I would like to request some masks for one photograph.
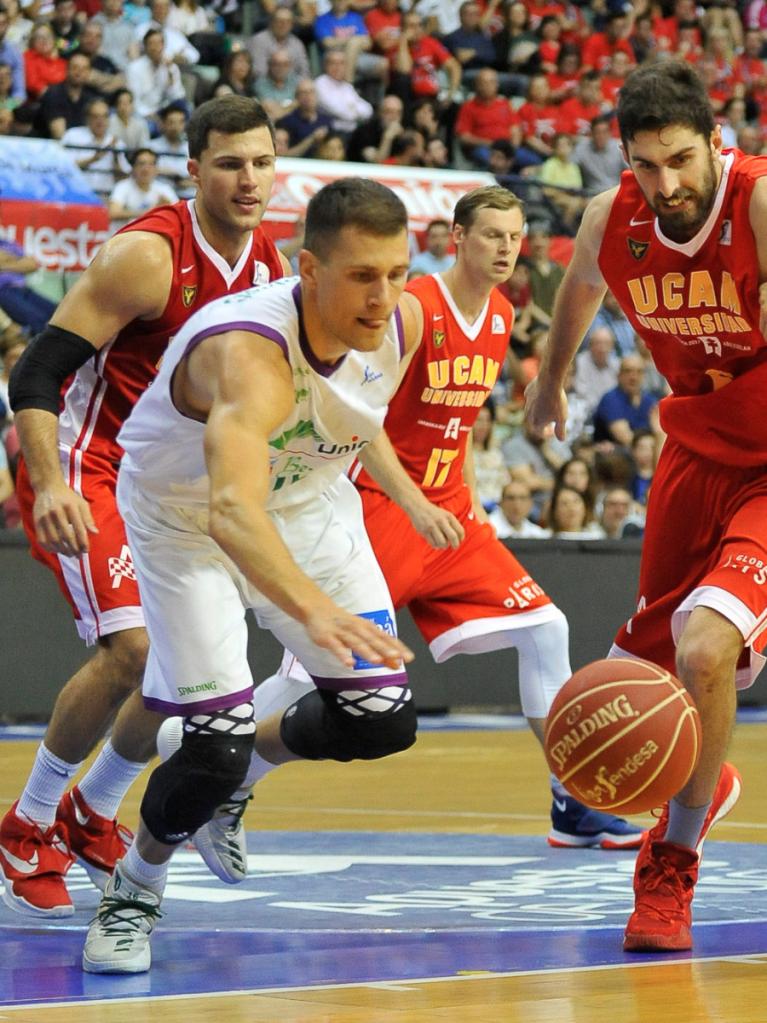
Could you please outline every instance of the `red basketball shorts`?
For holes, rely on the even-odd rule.
[[[497,539],[491,526],[477,522],[472,513],[467,489],[441,505],[461,520],[466,536],[457,549],[435,549],[418,534],[403,510],[380,492],[361,488],[366,528],[376,556],[388,584],[395,608],[407,607],[438,663],[457,653],[478,653],[513,645],[502,634],[548,621],[560,615],[550,599],[508,549]]]
[[[99,533],[90,535],[90,551],[79,558],[56,555],[43,549],[35,537],[33,518],[34,495],[23,460],[18,464],[17,489],[22,519],[33,557],[51,569],[74,614],[79,635],[90,645],[106,634],[144,626],[137,581],[123,523],[117,508],[115,494],[117,470],[109,463],[92,460],[81,467],[76,486],[76,491],[88,501]]]
[[[642,554],[637,612],[615,638],[619,650],[651,660],[673,671],[675,666],[675,646],[689,613],[698,605],[714,609],[728,619],[742,634],[746,648],[738,668],[737,683],[739,688],[750,686],[764,662],[762,652],[767,641],[767,475],[762,468],[740,469],[705,460],[667,439],[652,484]]]

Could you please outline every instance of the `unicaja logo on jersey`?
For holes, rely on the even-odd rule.
[[[359,450],[370,442],[365,439],[360,440],[358,436],[353,436],[348,444],[335,444],[322,441],[318,446],[318,453],[324,455],[329,455],[336,456],[345,455]]]

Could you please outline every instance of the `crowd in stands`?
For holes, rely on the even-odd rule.
[[[676,56],[696,65],[706,82],[726,142],[754,155],[764,152],[767,116],[767,0],[210,0],[0,0],[0,135],[57,139],[103,199],[116,226],[156,205],[194,194],[186,169],[185,123],[195,106],[214,95],[233,93],[257,97],[275,120],[278,155],[433,168],[466,167],[488,170],[525,199],[531,229],[520,264],[505,288],[517,311],[507,364],[494,396],[496,408],[480,418],[475,448],[483,497],[499,530],[536,528],[559,536],[616,535],[616,509],[624,510],[629,533],[638,530],[659,436],[655,406],[665,387],[621,312],[609,295],[577,359],[571,382],[568,445],[527,437],[520,423],[523,389],[536,370],[563,267],[550,257],[551,234],[574,234],[588,197],[616,184],[624,167],[613,113],[621,83],[636,64]],[[19,323],[21,343],[50,312],[24,281],[36,269],[6,247],[0,254],[0,343],[5,363]],[[413,273],[435,272],[449,264],[449,224],[435,221],[413,263]],[[586,489],[562,482],[557,473],[577,452],[593,478]],[[297,251],[300,236],[285,243]]]

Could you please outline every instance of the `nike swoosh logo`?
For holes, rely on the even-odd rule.
[[[182,267],[181,269],[181,273],[187,273],[194,269],[194,264],[193,264],[186,267]]]
[[[566,801],[562,800],[561,802],[555,798],[554,803],[559,811],[564,813],[566,811],[567,807]]]
[[[36,850],[29,860],[24,860],[17,857],[13,854],[4,846],[0,846],[0,851],[3,856],[14,869],[20,873],[27,875],[33,874],[37,869],[39,861],[39,856]]]
[[[433,316],[433,320],[440,320],[444,318],[444,315],[438,315],[434,314]]]
[[[648,219],[644,220],[636,220],[632,217],[630,220],[629,225],[630,227],[644,225],[649,224],[653,222],[653,218]]]
[[[74,796],[72,796],[72,803],[76,819],[78,823],[81,827],[86,827],[90,819],[90,814],[84,814]]]

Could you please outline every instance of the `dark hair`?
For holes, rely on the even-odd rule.
[[[203,103],[195,109],[190,118],[186,127],[190,158],[199,159],[202,153],[209,146],[209,133],[214,130],[229,135],[243,133],[256,128],[267,127],[274,145],[274,126],[267,112],[257,99],[236,95],[217,96]]]
[[[556,490],[564,486],[573,489],[578,489],[571,484],[565,483],[565,477],[570,467],[575,463],[583,464],[587,471],[587,479],[584,491],[580,491],[589,510],[593,511],[595,507],[597,484],[595,471],[587,460],[577,455],[573,455],[562,464],[555,473],[553,490]]]
[[[148,147],[139,147],[131,152],[128,158],[131,167],[134,167],[139,157],[143,154],[148,153],[154,158],[156,165],[157,161],[157,153]]]
[[[180,101],[173,101],[157,111],[157,115],[161,120],[165,120],[170,113],[181,112],[186,118],[187,112],[185,105]]]
[[[161,29],[152,27],[148,29],[145,33],[142,38],[142,42],[145,47],[149,38],[154,35],[158,35],[162,37],[164,42],[164,35]]]
[[[108,114],[110,111],[109,104],[106,99],[105,99],[100,96],[95,96],[86,103],[84,112],[86,117],[90,115],[94,107],[100,104],[104,105],[107,109]]]
[[[492,151],[497,151],[503,154],[507,159],[512,160],[515,156],[515,149],[511,142],[507,139],[496,139],[490,143],[489,149]]]
[[[546,517],[548,526],[552,531],[554,535],[562,531],[557,520],[558,506],[558,502],[561,495],[567,492],[576,494],[583,504],[584,508],[584,517],[580,529],[584,529],[590,525],[594,520],[594,510],[593,505],[590,506],[588,495],[580,492],[571,486],[565,485],[559,485],[553,490],[548,508]]]
[[[446,219],[442,218],[438,218],[432,220],[428,222],[425,229],[427,234],[432,228],[437,227],[444,227],[450,230],[450,223]]]
[[[600,114],[591,119],[590,123],[590,127],[592,130],[600,125],[604,125],[611,126],[613,118],[613,114]]]
[[[670,60],[641,66],[628,75],[618,95],[617,115],[621,138],[625,144],[642,131],[658,131],[671,125],[684,125],[708,140],[714,129],[714,115],[704,83],[692,66],[683,61]]]
[[[500,185],[489,185],[472,190],[461,197],[456,204],[453,217],[453,226],[461,225],[467,231],[472,225],[479,210],[485,208],[504,210],[519,209],[524,221],[524,208],[522,202],[514,193]]]
[[[421,133],[413,129],[406,129],[401,132],[392,140],[390,148],[390,157],[399,157],[405,153],[412,147],[418,145],[419,136],[423,140]]]
[[[355,177],[337,179],[320,189],[310,200],[307,208],[304,247],[322,261],[327,258],[341,230],[348,226],[356,227],[373,235],[391,237],[407,229],[408,216],[404,203],[391,189],[373,180]]]

